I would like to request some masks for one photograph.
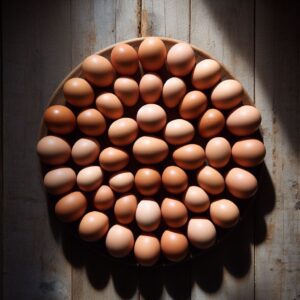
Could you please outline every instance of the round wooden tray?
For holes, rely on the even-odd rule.
[[[81,63],[72,70],[58,86],[52,95],[48,103],[48,107],[55,104],[67,105],[63,95],[63,86],[66,81],[74,77],[81,77]],[[133,254],[123,259],[115,259],[109,255],[106,251],[103,241],[93,243],[86,243],[92,250],[96,250],[100,255],[104,255],[111,259],[130,264],[136,264]],[[112,50],[117,44],[126,43],[137,49],[144,38],[142,37],[120,42],[110,46],[95,53],[96,54],[101,55],[109,59]],[[244,218],[246,213],[249,209],[249,205],[254,201],[255,195],[254,198],[246,200],[236,200],[235,202],[239,207],[241,212],[240,223]],[[218,232],[217,241],[214,247],[224,240],[238,225],[228,230],[217,229]],[[191,45],[195,52],[197,62],[203,59],[210,58],[215,59],[208,54],[197,47]],[[63,224],[62,229],[67,231],[79,238],[77,231],[78,227],[78,222],[71,224]],[[219,62],[222,68],[221,75],[222,73],[222,80],[227,79],[237,79]],[[209,251],[212,247],[206,250],[199,250],[191,248],[190,254],[186,259],[186,260]],[[163,41],[168,49],[178,42],[183,42],[175,39],[160,37]],[[47,135],[47,129],[43,121],[42,121],[39,134],[39,139]],[[243,104],[254,105],[249,95],[245,92],[242,100]],[[164,81],[170,76],[165,68],[156,73],[158,73]],[[161,257],[159,262],[154,266],[170,265],[174,264]],[[252,173],[257,177],[259,177],[261,167],[251,168]],[[57,198],[48,195],[49,210]],[[137,81],[143,74],[142,68],[140,68],[136,77]],[[262,141],[262,137],[259,130],[254,136]],[[41,172],[44,175],[48,168],[42,165]],[[232,196],[230,196],[225,192],[222,196],[234,200]],[[235,138],[225,134],[226,138],[234,141]],[[126,108],[129,112],[129,116],[133,114],[131,108]],[[188,90],[192,89],[192,86],[187,86]],[[105,90],[110,90],[106,88]]]

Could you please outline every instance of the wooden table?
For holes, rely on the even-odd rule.
[[[3,41],[2,54],[2,99],[3,112],[2,116],[3,170],[1,211],[2,215],[2,266],[3,282],[2,287],[4,299],[115,299],[121,298],[178,299],[300,299],[300,262],[299,187],[300,77],[300,37],[299,6],[296,1],[214,0],[152,0],[108,0],[30,1],[2,1],[2,37]],[[42,113],[53,90],[68,72],[88,55],[114,42],[145,35],[160,35],[188,41],[208,52],[224,64],[242,83],[263,114],[262,130],[267,149],[266,164],[263,168],[262,180],[258,198],[246,220],[225,243],[208,254],[188,263],[163,269],[145,270],[125,266],[103,259],[60,231],[56,223],[49,217],[45,196],[42,188],[35,148]]]

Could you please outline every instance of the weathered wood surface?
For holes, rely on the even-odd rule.
[[[299,169],[299,142],[300,122],[299,88],[300,67],[299,56],[300,39],[299,5],[297,1],[197,0],[136,0],[32,1],[2,1],[2,72],[3,146],[2,247],[2,299],[117,299],[121,298],[166,299],[298,299],[300,295]],[[35,154],[35,147],[41,115],[53,90],[65,75],[87,55],[112,43],[142,35],[157,35],[171,37],[191,42],[217,58],[240,80],[263,114],[262,130],[267,149],[266,165],[263,169],[261,187],[257,201],[245,221],[222,246],[191,262],[162,270],[145,270],[122,266],[106,260],[91,252],[63,232],[48,214],[47,205],[38,174],[39,167]]]

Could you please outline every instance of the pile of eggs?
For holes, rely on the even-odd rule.
[[[111,256],[121,258],[133,253],[138,263],[145,266],[151,266],[157,263],[161,254],[169,261],[176,262],[183,260],[192,250],[207,249],[215,244],[219,232],[232,227],[238,223],[240,216],[240,205],[257,192],[257,179],[253,174],[256,166],[262,163],[265,155],[265,146],[257,136],[261,118],[260,112],[253,106],[243,104],[245,94],[242,85],[234,79],[224,79],[223,69],[218,62],[212,59],[197,59],[193,47],[187,43],[179,42],[167,47],[163,39],[155,37],[149,37],[142,40],[136,50],[129,44],[121,43],[112,48],[109,59],[97,54],[87,57],[81,65],[81,77],[70,78],[63,84],[64,105],[52,105],[45,110],[43,121],[49,132],[37,143],[37,151],[45,170],[44,185],[47,192],[55,197],[55,215],[63,222],[75,222],[80,238],[89,242],[102,241]]]

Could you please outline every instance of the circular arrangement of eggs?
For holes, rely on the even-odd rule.
[[[75,222],[80,238],[88,242],[98,242],[103,244],[110,255],[119,258],[131,256],[142,266],[151,266],[157,263],[161,256],[172,262],[179,262],[192,253],[213,247],[219,235],[239,222],[242,205],[257,192],[258,183],[255,174],[255,167],[262,163],[265,155],[265,148],[259,136],[261,114],[248,100],[241,84],[230,75],[223,66],[190,44],[159,37],[148,37],[115,45],[98,54],[90,55],[63,83],[56,93],[51,105],[46,109],[43,119],[45,133],[36,146],[44,171],[44,185],[47,192],[54,196],[54,210],[57,218],[63,222]]]

